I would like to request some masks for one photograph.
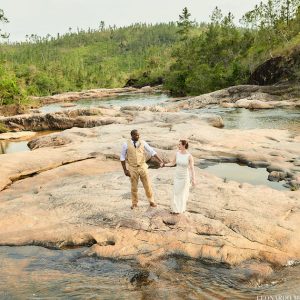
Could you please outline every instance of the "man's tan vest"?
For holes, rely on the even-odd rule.
[[[137,142],[137,148],[135,148],[131,140],[130,140],[126,142],[128,147],[127,152],[127,163],[132,167],[136,167],[147,166],[146,163],[145,156],[144,143],[142,140]]]

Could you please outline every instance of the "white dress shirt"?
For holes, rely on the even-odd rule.
[[[120,157],[120,161],[124,161],[126,160],[126,156],[128,147],[127,142],[124,142],[122,146],[121,154]],[[144,149],[148,152],[151,157],[155,155],[156,154],[158,154],[144,141],[143,140],[144,145]],[[137,146],[139,146],[141,142],[139,141],[136,142]],[[133,144],[134,144],[132,139],[131,142]]]

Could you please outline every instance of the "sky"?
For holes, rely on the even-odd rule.
[[[89,27],[95,29],[99,27],[100,21],[104,21],[106,25],[110,25],[123,26],[138,22],[149,23],[156,23],[173,21],[177,21],[179,15],[184,7],[187,7],[192,15],[191,18],[199,22],[208,21],[212,11],[217,6],[222,9],[223,13],[232,12],[237,22],[244,13],[252,9],[261,0],[0,0],[0,9],[4,10],[5,15],[9,20],[8,24],[0,24],[0,29],[10,34],[10,42],[20,41],[24,41],[26,34],[36,34],[40,36],[45,36],[49,34],[56,36],[57,33],[67,33],[71,27],[74,32],[78,28],[88,29]]]

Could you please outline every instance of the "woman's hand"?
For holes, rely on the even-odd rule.
[[[163,162],[161,162],[160,165],[161,168],[165,166],[165,163]]]
[[[195,179],[192,179],[192,185],[193,187],[196,186],[196,182]]]

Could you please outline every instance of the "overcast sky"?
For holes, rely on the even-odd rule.
[[[37,34],[41,36],[48,34],[54,35],[67,32],[70,26],[75,31],[77,27],[86,29],[89,27],[94,28],[98,28],[102,19],[106,25],[115,25],[119,26],[128,25],[137,22],[155,23],[162,22],[177,21],[179,14],[186,5],[192,14],[192,19],[196,19],[197,22],[208,21],[211,13],[215,6],[221,8],[224,13],[231,11],[237,20],[247,11],[253,8],[261,0],[153,0],[0,0],[0,8],[4,10],[5,16],[9,19],[10,23],[6,25],[0,23],[0,27],[10,34],[10,41],[19,41],[24,40],[26,34]]]

